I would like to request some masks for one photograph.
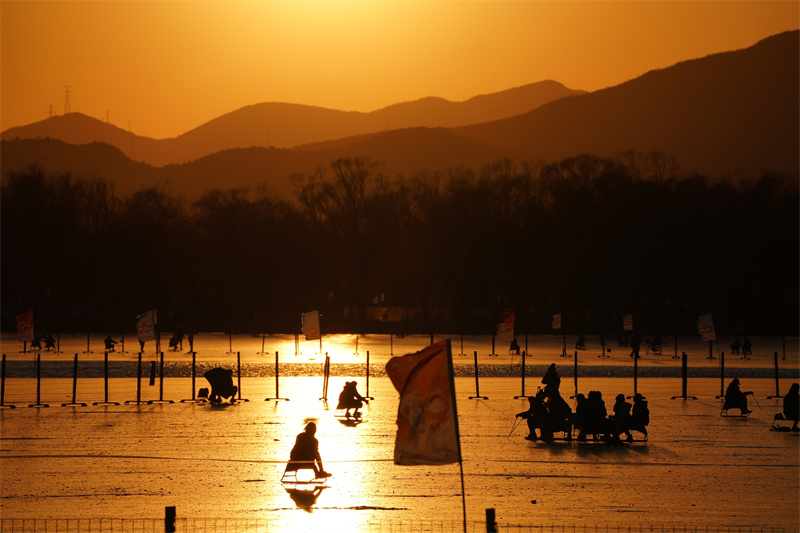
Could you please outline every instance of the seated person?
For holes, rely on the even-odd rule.
[[[169,347],[176,351],[180,348],[180,346],[182,343],[182,334],[180,334],[180,336],[177,332],[173,334],[169,340]]]
[[[350,409],[354,409],[353,416],[358,417],[360,416],[359,409],[363,404],[368,402],[357,390],[357,381],[347,381],[338,397],[337,409],[345,409],[345,416],[350,418]]]
[[[231,403],[235,403],[235,396],[239,388],[233,385],[232,377],[233,371],[230,369],[225,369],[220,367],[216,367],[204,373],[204,375],[211,386],[211,393],[208,400],[212,403],[221,403],[222,400],[229,398]]]
[[[792,431],[798,431],[798,421],[800,418],[800,384],[794,382],[791,386],[788,392],[783,399],[783,414],[786,420],[790,420],[793,421]]]
[[[727,388],[725,395],[725,402],[723,408],[723,410],[734,408],[739,408],[743,416],[752,412],[747,406],[747,395],[752,395],[753,391],[743,392],[740,389],[740,383],[738,378],[734,378]]]
[[[615,403],[613,407],[612,436],[613,439],[618,440],[623,432],[626,436],[626,440],[630,442],[633,440],[630,430],[631,418],[631,404],[625,401],[625,394],[617,394]]]
[[[568,403],[561,396],[557,388],[550,391],[546,404],[548,412],[548,424],[550,431],[564,431],[567,435],[567,440],[571,440],[572,432],[572,410]]]
[[[581,333],[576,340],[575,349],[585,349],[585,336]]]
[[[582,430],[583,438],[579,440],[585,440],[587,434],[591,434],[594,441],[599,440],[600,434],[607,438],[608,430],[607,410],[600,391],[590,391],[587,400],[587,410],[585,424],[585,428]]]
[[[56,347],[56,342],[52,335],[48,335],[45,339],[45,348],[46,350],[55,349]]]
[[[543,377],[541,382],[545,385],[545,393],[548,394],[553,389],[559,390],[561,380],[557,372],[555,363],[552,363],[548,369]]]
[[[521,412],[516,414],[516,418],[522,418],[526,420],[529,430],[529,434],[524,439],[534,441],[538,439],[536,429],[541,428],[546,425],[548,413],[544,401],[546,394],[543,389],[539,389],[536,395],[528,397],[529,407],[527,411]],[[545,434],[544,428],[541,433],[543,438]]]
[[[752,344],[750,340],[746,337],[742,345],[742,355],[752,355]]]
[[[572,420],[573,426],[579,430],[578,440],[585,440],[586,436],[585,430],[588,416],[588,401],[584,394],[580,393],[575,396],[576,404],[574,416]]]
[[[649,425],[649,412],[648,403],[640,393],[635,393],[633,400],[633,405],[631,413],[630,429],[636,430],[647,436],[647,431],[646,426]]]
[[[115,346],[117,343],[117,341],[113,340],[109,334],[104,340],[105,349],[108,351],[115,351]]]
[[[514,353],[515,354],[520,354],[520,347],[518,343],[516,338],[513,338],[513,339],[510,344],[509,351]]]
[[[303,431],[297,435],[295,444],[290,453],[290,461],[287,465],[286,471],[294,471],[302,469],[312,469],[315,475],[315,479],[328,477],[332,476],[324,470],[321,459],[318,440],[315,438],[316,426],[315,422],[309,422],[305,427]]]
[[[741,343],[737,337],[732,343],[730,346],[731,354],[739,354],[741,349]]]

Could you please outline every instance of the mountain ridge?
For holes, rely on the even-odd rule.
[[[46,170],[81,172],[116,179],[119,191],[154,185],[174,187],[189,195],[198,195],[211,187],[237,187],[265,183],[282,195],[288,194],[291,174],[311,173],[339,158],[366,157],[383,164],[387,175],[408,175],[422,171],[435,172],[457,167],[479,168],[502,157],[553,163],[585,153],[609,158],[630,150],[638,153],[661,152],[673,156],[684,173],[698,172],[712,177],[731,176],[752,176],[765,170],[799,176],[800,152],[800,30],[771,36],[746,49],[710,55],[649,72],[617,86],[551,101],[525,113],[503,119],[457,127],[424,127],[400,128],[319,141],[290,148],[260,147],[226,149],[183,163],[161,167],[121,165],[115,173],[111,161],[124,155],[101,154],[96,165],[90,160],[78,164],[68,144],[56,145],[34,140],[4,141],[1,153],[3,173],[34,162],[46,165]]]
[[[546,80],[494,93],[476,96],[462,102],[453,102],[436,97],[428,97],[410,102],[402,102],[369,112],[343,111],[308,105],[273,102],[252,104],[221,115],[174,138],[156,139],[137,135],[80,113],[56,116],[25,126],[10,128],[0,134],[0,140],[10,140],[16,138],[52,138],[75,144],[85,144],[97,141],[116,146],[130,158],[156,166],[188,162],[225,149],[255,146],[288,148],[383,131],[421,126],[439,127],[463,125],[506,117],[528,111],[553,100],[586,92],[567,88],[558,82]]]

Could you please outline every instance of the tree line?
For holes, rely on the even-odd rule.
[[[35,166],[5,175],[1,196],[2,329],[14,331],[15,316],[33,307],[37,331],[131,331],[137,314],[156,307],[162,329],[239,332],[297,332],[302,312],[319,309],[324,331],[490,333],[505,312],[516,312],[518,332],[549,332],[553,313],[562,313],[565,330],[575,333],[617,333],[623,315],[632,314],[636,328],[653,333],[692,333],[698,315],[712,312],[718,331],[733,334],[797,334],[800,224],[797,178],[766,172],[754,179],[714,179],[698,174],[680,175],[673,159],[660,153],[642,155],[630,152],[611,158],[583,155],[552,164],[501,160],[477,170],[456,167],[445,172],[386,177],[379,163],[361,158],[338,160],[314,172],[292,177],[293,197],[280,199],[266,187],[214,189],[191,201],[159,188],[144,188],[126,197],[116,195],[112,180],[47,173]]]

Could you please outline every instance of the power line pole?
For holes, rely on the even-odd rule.
[[[70,90],[71,86],[70,85],[66,85],[64,86],[65,90],[65,94],[64,113],[65,115],[71,112],[70,101],[69,97],[70,95]]]

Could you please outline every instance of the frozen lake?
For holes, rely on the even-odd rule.
[[[191,394],[190,378],[165,379],[163,396],[174,404],[123,404],[136,396],[136,379],[110,379],[117,405],[91,405],[104,398],[102,378],[81,379],[77,398],[87,407],[60,407],[72,397],[72,379],[44,379],[42,398],[51,408],[27,408],[35,391],[35,378],[11,378],[6,385],[6,403],[17,402],[20,408],[0,410],[0,512],[4,531],[11,531],[10,519],[46,519],[105,518],[144,519],[141,530],[163,531],[164,506],[176,506],[179,527],[196,531],[460,531],[462,507],[459,466],[395,466],[392,461],[398,397],[387,377],[371,378],[369,394],[375,398],[364,410],[363,423],[352,425],[334,416],[335,399],[345,380],[356,379],[365,394],[364,375],[330,377],[328,405],[318,399],[323,391],[321,377],[282,377],[279,394],[291,401],[263,401],[275,395],[274,378],[249,376],[242,385],[244,402],[221,406],[177,402]],[[594,443],[525,441],[525,427],[514,428],[514,414],[526,408],[518,378],[480,378],[480,393],[489,399],[475,399],[475,380],[456,377],[469,531],[485,531],[485,509],[494,507],[500,531],[542,531],[537,526],[623,531],[665,527],[669,530],[799,530],[800,460],[798,434],[769,431],[773,415],[780,410],[780,399],[767,399],[776,386],[771,378],[743,378],[743,389],[755,391],[750,418],[720,418],[719,378],[693,378],[689,393],[699,399],[671,399],[682,392],[679,378],[640,378],[637,389],[648,398],[651,414],[650,441],[614,446]],[[316,421],[324,467],[335,476],[318,495],[289,494],[279,482],[294,439],[309,418]],[[594,377],[580,391],[602,390],[609,409],[617,392],[630,393],[631,379]],[[78,531],[76,523],[51,520],[47,531]],[[158,387],[144,385],[143,399],[158,399]],[[541,375],[527,378],[528,390],[534,391]],[[565,398],[571,393],[571,381],[564,379],[561,388]],[[570,360],[549,357],[566,371]],[[14,354],[29,361],[30,354]],[[196,387],[207,386],[200,377]]]

